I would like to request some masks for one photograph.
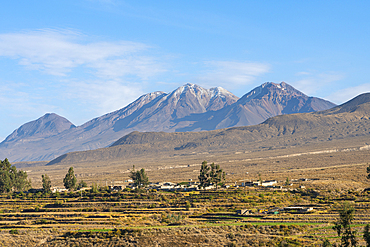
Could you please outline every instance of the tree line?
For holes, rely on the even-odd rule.
[[[13,165],[11,165],[7,158],[3,161],[0,160],[0,193],[6,193],[14,191],[23,191],[29,189],[31,186],[31,181],[28,179],[27,174],[25,171],[17,171],[16,167]]]
[[[82,188],[87,187],[87,183],[82,180],[77,184],[77,179],[74,173],[74,171],[73,167],[70,167],[68,171],[63,180],[64,187],[69,190],[73,190],[77,189],[77,190]],[[51,181],[47,174],[43,175],[42,176],[42,185],[44,192],[49,193],[51,192]]]
[[[7,158],[3,161],[0,160],[0,193],[6,193],[14,191],[18,191],[19,192],[27,190],[31,187],[31,181],[29,180],[25,171],[17,171],[16,167],[9,162]],[[206,161],[203,160],[198,178],[199,180],[199,188],[205,188],[211,185],[214,185],[217,191],[218,186],[222,185],[225,180],[225,173],[218,164],[211,163],[209,166]],[[134,165],[129,176],[133,181],[135,188],[141,189],[149,185],[149,179],[144,168],[136,171]],[[78,183],[76,176],[75,176],[73,167],[70,167],[63,180],[64,187],[69,190],[80,189],[88,185],[82,180]],[[50,177],[46,174],[42,174],[42,188],[45,193],[50,193],[52,188]]]
[[[0,159],[0,193],[18,192],[22,192],[27,190],[31,188],[31,181],[28,177],[27,173],[24,171],[18,170],[15,166],[10,164],[9,160],[7,158],[2,161]],[[70,167],[63,181],[65,188],[70,190],[79,189],[87,186],[86,182],[82,180],[77,184],[77,179],[74,173],[73,167]],[[51,192],[51,181],[48,175],[44,174],[42,177],[42,186],[45,193]]]

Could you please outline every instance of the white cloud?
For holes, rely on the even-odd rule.
[[[36,119],[48,112],[58,112],[61,110],[57,106],[50,104],[44,100],[40,100],[39,96],[33,93],[27,92],[27,85],[23,83],[15,83],[7,81],[0,80],[0,114],[3,116],[1,124],[0,133],[1,136],[0,141],[13,132],[18,127],[25,123]]]
[[[147,85],[154,76],[164,71],[162,62],[154,56],[150,56],[151,48],[143,43],[125,41],[109,42],[97,42],[85,41],[90,38],[76,31],[64,30],[53,30],[48,29],[42,30],[16,33],[0,34],[0,56],[16,60],[21,65],[30,70],[37,70],[55,77],[45,82],[41,79],[36,82],[31,80],[26,82],[22,87],[14,87],[11,92],[12,98],[7,100],[7,109],[12,109],[19,114],[27,112],[39,112],[43,109],[63,111],[68,108],[67,104],[81,103],[84,108],[97,114],[103,114],[121,108],[135,99],[143,93],[142,86]],[[42,92],[36,90],[41,99],[37,99],[30,92],[30,88],[35,87],[36,83],[38,87],[43,87]],[[45,104],[46,98],[53,104],[58,105],[64,104],[57,109],[51,105]],[[69,102],[62,101],[65,95],[73,101]],[[50,99],[52,94],[55,99]],[[50,85],[56,85],[53,89]],[[59,92],[55,88],[60,88]]]
[[[370,92],[370,83],[366,83],[353,87],[349,87],[335,92],[326,97],[326,98],[335,103],[340,104],[341,104],[355,97],[360,94]]]
[[[295,75],[298,76],[303,77],[303,78],[294,82],[291,82],[292,85],[304,93],[308,95],[312,95],[316,93],[321,89],[327,86],[332,84],[337,81],[339,81],[345,78],[344,74],[339,72],[335,72],[321,73],[317,74],[310,72],[299,72]]]
[[[0,98],[2,99],[0,102],[0,108],[2,112],[8,111],[10,116],[15,117],[34,116],[40,112],[51,112],[55,111],[57,107],[48,104],[39,99],[39,96],[31,93],[27,92],[27,86],[23,83],[16,83],[6,82],[0,81]]]
[[[109,80],[111,81],[88,81],[71,83],[68,97],[80,99],[86,107],[91,107],[97,114],[101,115],[121,108],[125,106],[135,100],[141,95],[144,94],[141,86],[136,84],[126,85],[119,81]]]
[[[66,30],[48,30],[42,30],[29,32],[17,33],[0,34],[0,56],[8,57],[19,60],[19,64],[23,65],[32,70],[39,70],[52,75],[65,76],[75,68],[82,66],[86,68],[91,69],[93,74],[106,78],[112,78],[135,75],[142,79],[147,78],[163,70],[159,62],[152,57],[140,55],[143,51],[147,52],[150,47],[141,43],[125,41],[113,42],[97,42],[83,43],[84,36],[80,33]]]
[[[231,89],[236,87],[245,85],[252,84],[257,77],[268,72],[269,72],[270,66],[264,63],[245,62],[223,61],[209,61],[204,63],[208,68],[201,77],[200,75],[197,79],[201,84],[205,84],[210,86],[219,85]]]

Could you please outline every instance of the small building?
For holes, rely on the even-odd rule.
[[[293,206],[291,207],[286,207],[285,206],[284,211],[290,212],[305,213],[312,211],[313,211],[313,207],[303,207],[297,206]]]
[[[215,186],[211,184],[212,185],[207,186],[201,189],[206,190],[210,190],[215,188]]]
[[[267,181],[263,181],[261,184],[261,186],[265,186],[263,187],[270,186],[274,186],[272,185],[277,184],[277,181],[275,180],[265,180]]]
[[[247,209],[239,209],[241,210],[237,210],[236,213],[236,214],[241,215],[249,215],[250,213],[251,212]]]
[[[65,188],[53,187],[52,186],[51,191],[53,193],[60,192],[64,192],[69,190]]]
[[[247,182],[243,182],[242,185],[243,186],[250,186],[248,187],[255,186],[259,186],[260,185],[260,181],[251,181]]]
[[[163,182],[161,183],[157,183],[152,185],[152,188],[159,190],[169,191],[174,190],[174,189],[177,185],[176,183],[168,182]]]
[[[109,190],[114,191],[122,191],[124,189],[123,186],[108,186]]]
[[[305,213],[313,211],[313,207],[308,207],[303,209],[299,212]]]

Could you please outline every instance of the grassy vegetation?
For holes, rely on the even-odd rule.
[[[125,241],[129,236],[136,241],[145,241],[140,236],[156,231],[155,240],[164,239],[162,234],[177,235],[184,231],[189,231],[188,236],[196,242],[199,237],[197,231],[216,232],[223,232],[218,238],[219,243],[228,244],[230,239],[226,234],[234,234],[233,243],[240,244],[248,242],[253,235],[251,245],[260,241],[266,245],[272,245],[271,236],[276,243],[285,239],[294,239],[295,244],[305,246],[316,245],[326,238],[332,242],[337,241],[336,231],[332,230],[333,223],[338,217],[337,209],[339,205],[345,201],[351,201],[356,209],[356,214],[353,227],[361,235],[364,225],[370,222],[370,198],[367,192],[351,191],[333,191],[305,189],[297,189],[289,191],[275,191],[246,188],[231,189],[219,191],[206,191],[191,193],[161,192],[153,191],[138,193],[131,191],[111,192],[103,188],[95,194],[89,191],[84,192],[47,194],[37,193],[33,194],[15,193],[0,196],[0,233],[5,236],[0,242],[5,245],[12,239],[25,234],[34,235],[41,230],[48,232],[43,234],[49,237],[49,244],[73,239],[78,243],[77,239],[88,239],[97,237],[105,240],[115,238],[119,241]],[[281,212],[277,214],[268,214],[258,213],[273,208],[280,208],[297,205],[315,207],[314,211],[306,214],[295,212]],[[248,209],[253,213],[249,215],[238,215],[234,213],[239,209]]]

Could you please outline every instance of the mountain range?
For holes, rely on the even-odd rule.
[[[321,153],[326,151],[335,152],[340,149],[351,152],[354,146],[356,150],[369,150],[370,146],[368,142],[370,133],[370,93],[365,93],[339,106],[323,111],[275,116],[258,125],[237,127],[209,131],[168,133],[164,132],[133,132],[124,136],[115,142],[110,147],[87,151],[63,154],[46,165],[61,165],[61,167],[76,166],[83,167],[87,165],[97,167],[102,164],[122,164],[128,161],[140,159],[143,165],[150,160],[165,158],[172,160],[176,157],[194,157],[198,162],[204,156],[215,158],[225,155],[231,159],[237,154],[244,153],[250,154],[266,150],[284,150],[283,154],[291,153],[295,150],[308,150]]]
[[[49,113],[35,120],[21,126],[0,143],[0,159],[7,158],[11,161],[30,161],[51,160],[58,156],[69,152],[89,150],[107,147],[123,136],[134,131],[146,132],[150,131],[181,132],[212,130],[231,127],[253,125],[258,124],[271,117],[284,114],[303,113],[325,110],[334,107],[334,103],[315,97],[310,97],[283,82],[279,84],[268,82],[254,89],[240,98],[220,87],[205,89],[197,85],[189,83],[176,89],[172,93],[156,92],[145,94],[130,104],[123,108],[91,120],[80,126],[76,126],[66,119],[53,113]]]

